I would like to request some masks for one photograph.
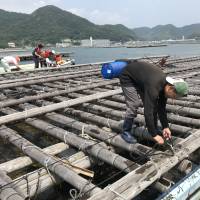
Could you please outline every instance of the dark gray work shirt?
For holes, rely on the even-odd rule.
[[[144,113],[146,125],[150,134],[154,137],[158,134],[157,125],[157,114],[159,117],[160,121],[163,128],[167,128],[168,127],[168,123],[166,111],[166,103],[167,99],[164,94],[164,88],[166,84],[166,76],[162,70],[157,66],[156,65],[140,61],[135,60],[128,63],[129,64],[125,67],[120,76],[120,83],[123,85],[127,86],[131,85],[135,86],[143,101],[144,109]]]

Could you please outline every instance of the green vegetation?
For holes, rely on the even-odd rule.
[[[83,18],[82,18],[71,13],[58,8],[54,6],[46,6],[36,10],[31,14],[25,14],[3,11],[5,10],[0,10],[0,34],[1,42],[6,43],[10,41],[16,42],[16,44],[23,45],[30,44],[34,45],[36,43],[40,41],[46,43],[51,43],[53,44],[60,41],[65,38],[76,39],[87,39],[91,36],[95,39],[109,39],[115,41],[127,41],[131,39],[133,40],[137,38],[134,33],[129,29],[122,25],[104,25],[102,26],[96,25]]]
[[[62,39],[68,38],[72,39],[77,44],[81,44],[75,40],[87,39],[91,36],[95,39],[109,39],[112,41],[120,41],[122,42],[132,40],[151,40],[174,39],[180,39],[183,35],[187,38],[193,38],[200,39],[200,24],[195,24],[178,28],[170,24],[166,25],[159,25],[152,28],[144,27],[132,29],[132,30],[120,24],[114,25],[97,25],[81,17],[75,15],[71,13],[58,8],[54,6],[49,5],[38,9],[31,14],[27,14],[11,12],[8,12],[0,9],[0,48],[7,47],[7,42],[15,42],[18,46],[31,45],[36,45],[38,42],[55,44],[57,42],[61,42]]]
[[[188,39],[193,38],[199,38],[200,34],[200,24],[195,24],[182,27],[178,28],[171,24],[167,24],[169,25],[159,25],[155,27],[151,28],[145,27],[137,28],[133,29],[133,31],[140,39],[147,40],[156,40],[177,39],[181,39],[184,34],[184,37]]]

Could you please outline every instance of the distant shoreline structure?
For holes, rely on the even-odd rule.
[[[152,44],[154,45],[150,44],[148,45],[138,45],[126,46],[126,48],[142,48],[155,47],[163,47],[168,45],[166,44],[154,44],[156,45]]]
[[[28,49],[20,48],[7,48],[3,49],[4,48],[0,49],[0,53],[9,52],[26,52],[27,50]]]

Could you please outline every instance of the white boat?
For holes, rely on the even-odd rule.
[[[29,64],[23,63],[25,64],[21,64],[19,65],[22,70],[25,71],[30,71],[35,69],[34,65],[35,67],[35,64],[33,63],[27,63]],[[68,58],[62,61],[64,61],[62,64],[58,65],[57,64],[55,68],[57,67],[66,66],[70,66],[75,64],[75,60],[70,58]],[[15,66],[10,66],[11,71],[17,71],[17,67]],[[3,68],[0,67],[0,73],[4,73],[5,72]],[[41,67],[44,69],[47,67]],[[40,67],[39,67],[40,69],[42,68]],[[50,67],[52,66],[47,66]]]

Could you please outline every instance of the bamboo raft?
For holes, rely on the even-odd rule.
[[[119,135],[126,107],[118,79],[108,80],[102,80],[99,63],[88,64],[57,68],[45,68],[27,72],[23,71],[13,72],[0,75],[0,143],[0,199],[5,200],[40,199],[50,199],[53,186],[67,182],[68,188],[66,192],[68,199],[111,200],[147,199],[147,194],[149,199],[159,198],[161,194],[167,192],[179,181],[192,171],[194,167],[199,165],[200,131],[200,56],[187,58],[171,58],[167,62],[176,66],[172,68],[165,68],[164,71],[171,76],[184,78],[189,84],[189,96],[176,100],[168,100],[167,107],[168,117],[173,136],[174,150],[173,154],[168,148],[154,146],[153,142],[146,140],[151,138],[145,128],[142,104],[138,111],[136,121],[141,125],[134,130],[138,140],[138,144],[127,144]],[[147,61],[156,63],[161,57],[152,57],[151,59],[140,58]]]

